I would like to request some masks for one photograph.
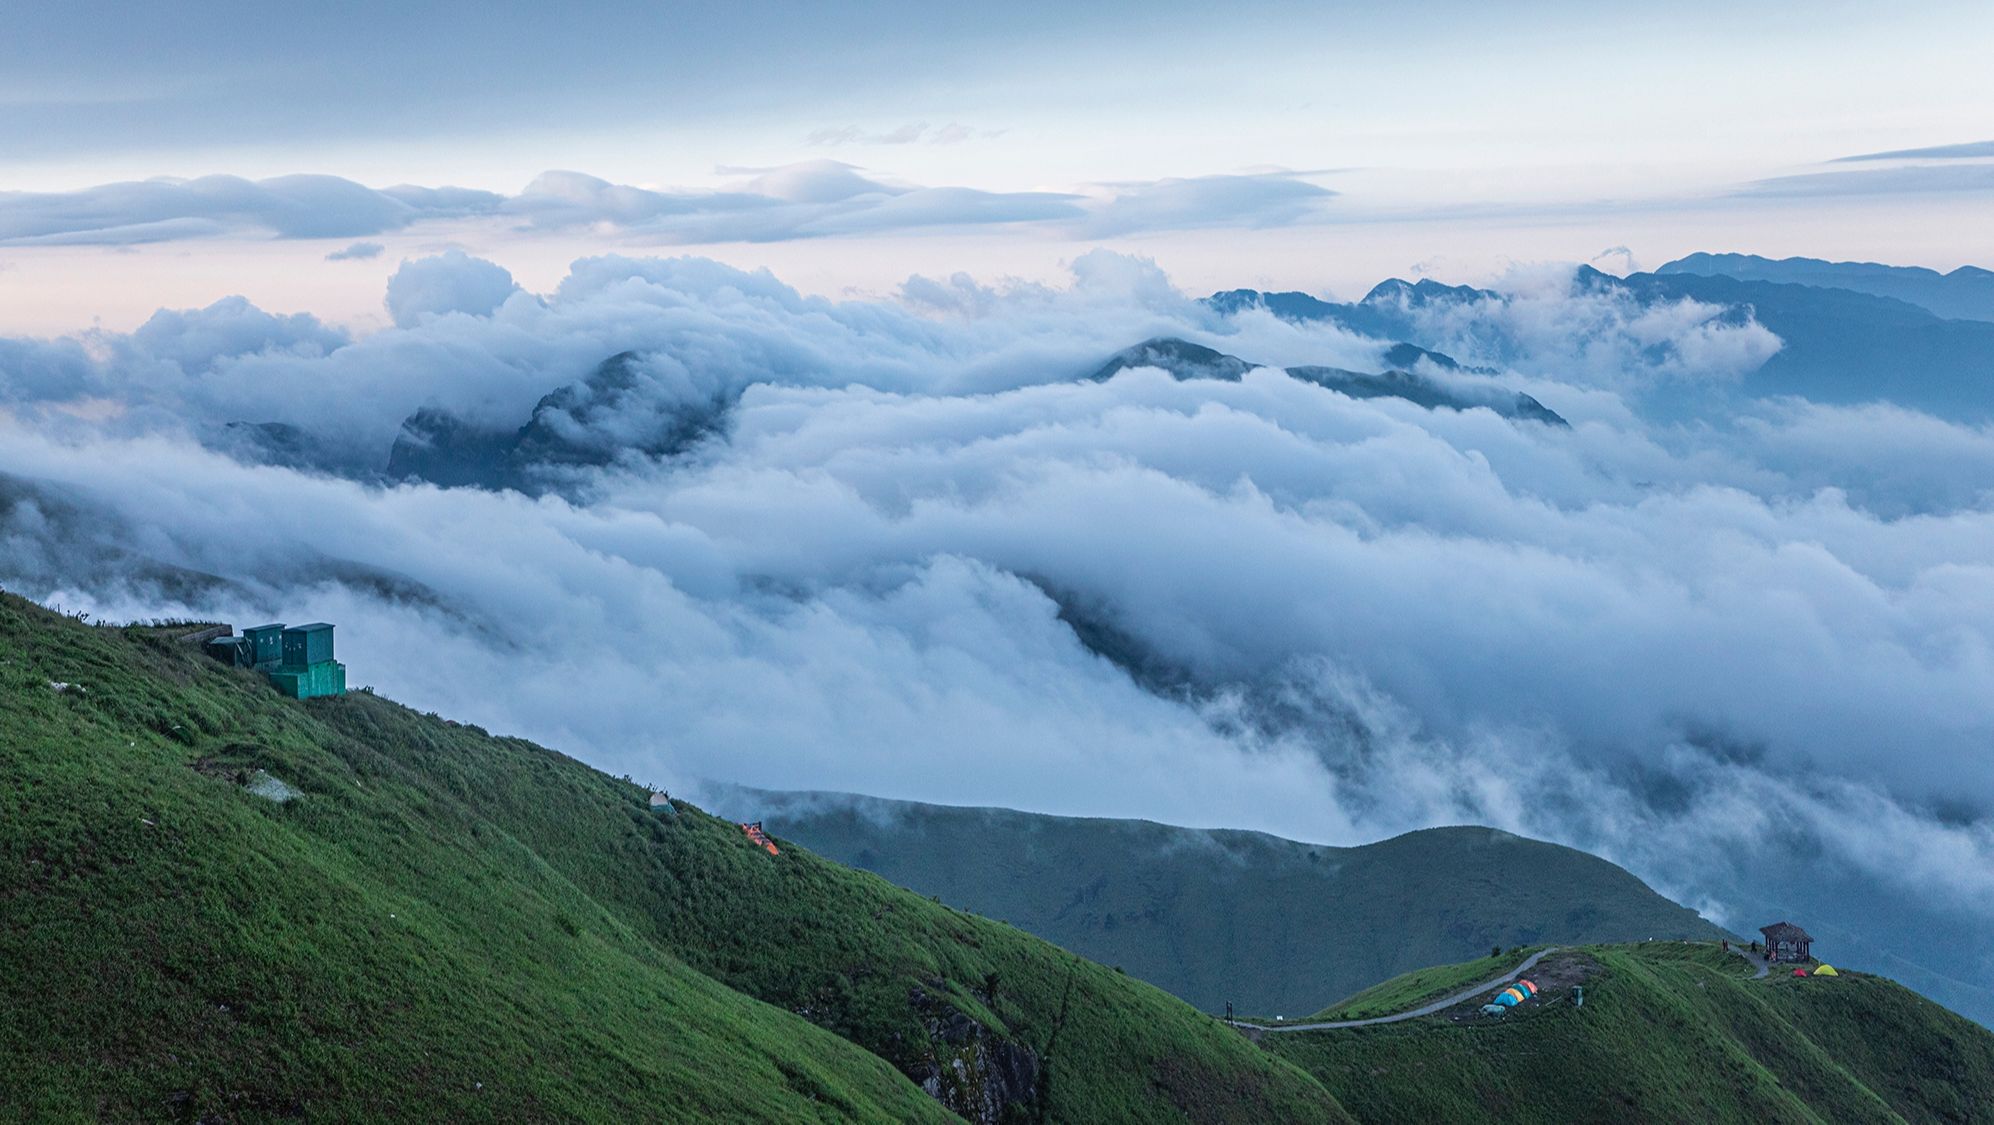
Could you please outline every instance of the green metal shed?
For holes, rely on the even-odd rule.
[[[342,695],[347,691],[344,665],[334,661],[323,661],[303,668],[278,670],[266,673],[270,683],[282,694],[295,699]]]
[[[205,648],[209,655],[227,664],[238,667],[247,667],[251,665],[251,647],[245,637],[225,636],[212,639],[206,643]]]
[[[320,622],[285,628],[282,632],[282,667],[287,670],[304,668],[334,659],[333,625]]]
[[[243,629],[243,636],[248,645],[251,665],[265,670],[277,667],[283,662],[282,636],[285,628],[280,622]]]

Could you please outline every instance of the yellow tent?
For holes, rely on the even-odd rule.
[[[1835,976],[1839,975],[1838,971],[1830,965],[1822,964],[1812,971],[1814,976]]]

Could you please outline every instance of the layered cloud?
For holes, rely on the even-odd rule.
[[[1994,140],[1865,153],[1838,158],[1837,163],[1873,161],[1994,158]]]
[[[915,278],[900,301],[825,301],[701,259],[585,259],[553,293],[527,295],[471,259],[441,259],[411,275],[402,326],[354,342],[315,320],[233,305],[169,314],[139,333],[0,346],[0,582],[108,615],[336,620],[352,677],[416,705],[548,741],[609,769],[682,786],[706,779],[1242,827],[1347,843],[1433,823],[1483,822],[1600,851],[1737,926],[1791,909],[1877,956],[1939,919],[1994,921],[1994,781],[1985,756],[1994,732],[1994,499],[1969,487],[1994,464],[1994,433],[1883,406],[1849,410],[1787,400],[1688,423],[1651,420],[1622,392],[1660,379],[1721,386],[1778,340],[1735,311],[1638,308],[1545,281],[1449,312],[1418,343],[1467,342],[1574,425],[1568,430],[1342,394],[1263,368],[1230,383],[1133,368],[1100,383],[1084,378],[1114,349],[1171,334],[1265,361],[1375,368],[1387,342],[1249,311],[1221,317],[1140,260],[1093,254],[1066,289]],[[616,461],[561,499],[302,473],[225,457],[210,435],[231,421],[290,423],[378,467],[403,417],[422,405],[516,427],[539,397],[626,350],[647,357],[636,385],[660,414],[717,398],[731,402],[724,427],[673,457]]]
[[[1140,231],[1217,226],[1269,227],[1290,225],[1322,216],[1322,206],[1337,193],[1286,172],[1223,175],[1112,185],[1116,192],[1108,203],[1091,216],[1086,229],[1095,236],[1110,236]]]
[[[227,236],[327,239],[376,235],[417,226],[481,219],[536,230],[590,230],[673,244],[774,241],[925,228],[1047,224],[1068,235],[1088,237],[1204,227],[1285,225],[1322,219],[1322,204],[1336,194],[1291,174],[1224,175],[1115,184],[1082,192],[990,191],[964,186],[920,186],[878,179],[843,161],[817,160],[757,170],[725,188],[657,189],[620,184],[575,171],[547,171],[513,196],[461,188],[396,187],[376,189],[334,176],[289,176],[257,181],[225,176],[115,184],[69,192],[0,194],[0,245],[121,245]],[[328,255],[334,261],[370,256],[363,241]]]
[[[503,197],[471,189],[398,187],[376,190],[336,176],[294,175],[256,181],[220,174],[191,180],[154,180],[111,184],[66,193],[0,192],[0,245],[94,244],[121,245],[205,237],[248,231],[284,238],[347,238],[399,230],[421,219],[455,218],[497,211]]]
[[[869,131],[856,125],[813,130],[805,140],[813,146],[866,145],[903,145],[912,144],[943,145],[958,144],[969,140],[993,138],[1002,135],[1004,130],[980,129],[954,122],[935,127],[922,121],[908,123],[889,129]]]
[[[1760,180],[1746,186],[1742,194],[1779,197],[1843,196],[1942,193],[1984,194],[1994,191],[1994,164],[1917,164],[1856,170],[1806,173]]]

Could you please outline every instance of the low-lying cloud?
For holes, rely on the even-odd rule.
[[[1778,340],[1736,312],[1645,310],[1549,283],[1449,312],[1418,344],[1467,343],[1574,424],[1567,430],[1384,399],[1357,400],[1265,368],[1228,383],[1132,368],[1100,383],[1084,378],[1114,349],[1169,334],[1265,361],[1375,368],[1386,342],[1250,311],[1219,316],[1139,259],[1084,257],[1069,289],[914,278],[901,301],[826,301],[702,259],[584,259],[554,293],[456,291],[481,266],[451,259],[397,328],[354,341],[319,321],[232,305],[172,314],[132,335],[1,343],[0,576],[11,588],[109,615],[335,620],[352,677],[415,705],[550,742],[610,770],[686,787],[702,779],[1269,830],[1343,844],[1437,823],[1481,822],[1602,852],[1738,928],[1790,910],[1870,956],[1921,956],[1916,926],[1943,919],[1993,922],[1994,500],[1964,484],[1994,466],[1994,433],[1898,409],[1770,401],[1693,423],[1648,419],[1624,391],[1657,379],[1722,385]],[[561,497],[389,484],[372,477],[407,412],[423,405],[516,426],[537,399],[625,350],[651,357],[642,384],[665,412],[681,401],[731,401],[723,428],[672,457],[617,461]],[[236,461],[211,436],[229,421],[291,423],[346,451],[356,480]]]

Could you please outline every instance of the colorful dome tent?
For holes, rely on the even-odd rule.
[[[1538,992],[1538,987],[1532,982],[1527,979],[1519,979],[1515,984],[1522,989],[1531,997],[1535,997]]]
[[[1807,969],[1801,968],[1795,968],[1792,972],[1791,976],[1798,978],[1808,977],[1810,975]]]
[[[1812,975],[1817,976],[1836,976],[1840,975],[1838,971],[1833,966],[1826,964],[1821,964],[1814,969]]]

